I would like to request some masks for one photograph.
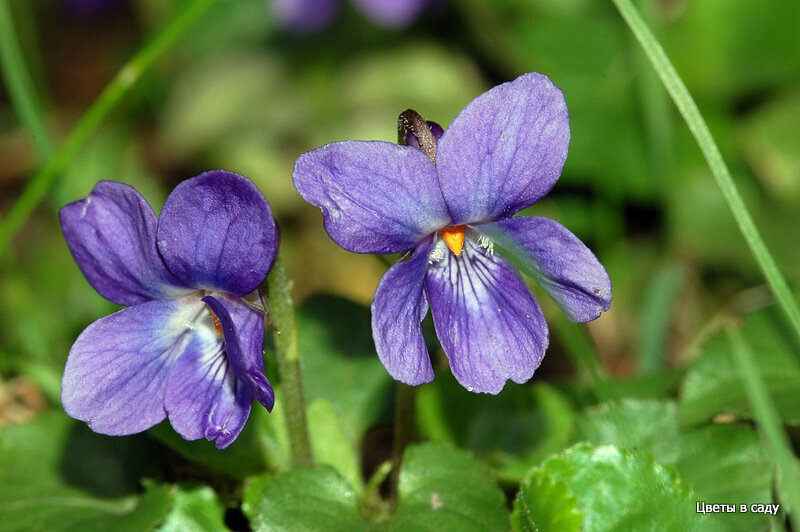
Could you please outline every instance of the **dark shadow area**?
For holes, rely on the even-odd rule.
[[[125,437],[115,437],[93,433],[84,423],[75,423],[69,431],[60,461],[60,471],[65,482],[95,495],[112,498],[141,492],[140,478],[161,478],[165,477],[167,460],[174,458],[171,452],[144,435],[136,435]]]
[[[344,357],[353,357],[376,356],[373,342],[370,334],[364,334],[371,330],[371,313],[367,307],[341,297],[328,294],[315,294],[304,301],[297,310],[298,320],[304,320],[313,321],[325,336],[328,345],[334,348]]]

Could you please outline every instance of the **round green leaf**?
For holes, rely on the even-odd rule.
[[[328,465],[297,469],[279,476],[261,476],[250,480],[245,488],[243,509],[255,531],[308,530],[507,530],[510,524],[504,495],[494,481],[489,470],[469,454],[441,444],[429,443],[409,447],[406,451],[399,475],[398,506],[394,514],[384,521],[377,523],[366,521],[358,510],[357,493],[341,475]]]
[[[577,440],[587,441],[595,445],[613,445],[622,449],[639,450],[649,453],[661,464],[674,464],[678,458],[680,447],[680,438],[678,427],[676,405],[670,401],[625,399],[619,402],[607,403],[586,410],[580,417],[577,424]]]
[[[582,531],[668,530],[697,531],[714,530],[714,522],[695,512],[695,500],[688,485],[680,481],[675,471],[656,464],[648,454],[624,451],[612,446],[596,447],[583,443],[549,459],[540,466],[531,470],[521,485],[518,497],[524,500],[535,500],[540,497],[554,497],[552,484],[563,483],[577,502],[577,508],[583,515]],[[566,514],[573,511],[569,504],[562,503],[561,512]],[[529,526],[536,526],[537,515],[530,515]],[[554,521],[549,513],[543,516],[544,523]],[[522,519],[526,514],[520,511]]]
[[[738,510],[740,504],[773,504],[772,484],[773,480],[773,467],[755,431],[749,426],[742,424],[716,424],[692,431],[682,436],[681,455],[676,465],[682,479],[691,484],[697,500],[712,503],[736,504]],[[734,531],[767,529],[768,515],[747,512],[732,514],[713,514],[714,519],[726,530]]]
[[[228,530],[224,523],[224,508],[215,491],[207,486],[201,486],[187,487],[173,486],[174,504],[164,522],[159,528],[159,532],[224,532]]]
[[[399,479],[399,501],[397,510],[390,520],[390,530],[508,530],[509,518],[504,494],[495,483],[488,468],[467,453],[442,444],[427,443],[409,447],[404,456]]]
[[[357,510],[357,496],[355,491],[341,475],[330,466],[322,465],[313,468],[302,468],[274,477],[263,477],[259,480],[248,484],[246,488],[245,499],[249,504],[243,505],[243,510],[251,519],[251,526],[255,531],[338,530],[362,530],[368,526]]]
[[[528,476],[523,480],[514,505],[514,511],[512,515],[512,528],[518,531],[531,532],[580,532],[583,517],[577,506],[577,499],[570,492],[565,482],[554,480],[538,474]]]

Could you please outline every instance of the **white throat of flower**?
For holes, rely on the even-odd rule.
[[[441,262],[447,255],[450,250],[445,242],[441,237],[437,237],[435,244],[428,256],[428,264],[431,265]],[[483,234],[478,234],[477,241],[477,246],[483,250],[485,256],[490,257],[494,255],[494,242],[487,236]]]
[[[428,264],[432,265],[442,261],[445,258],[446,254],[449,250],[446,244],[443,239],[437,237],[435,244],[428,257]]]
[[[484,234],[478,234],[478,246],[485,249],[485,255],[491,257],[494,253],[494,244],[492,240]]]

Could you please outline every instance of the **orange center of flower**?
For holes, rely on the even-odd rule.
[[[221,324],[218,317],[217,316],[213,311],[210,311],[214,327],[216,332],[219,337],[224,337]]]
[[[448,247],[453,253],[454,255],[459,256],[462,251],[464,244],[466,225],[459,225],[457,226],[449,226],[439,231],[439,233]]]

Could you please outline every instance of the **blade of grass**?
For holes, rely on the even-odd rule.
[[[671,317],[683,286],[685,274],[680,265],[670,264],[660,269],[645,291],[641,307],[641,324],[639,332],[639,349],[638,368],[640,375],[655,374],[663,370],[667,357],[667,350],[668,336],[672,322]]]
[[[195,0],[182,11],[154,38],[127,63],[106,87],[77,124],[61,147],[39,172],[35,174],[8,213],[0,222],[0,254],[1,256],[17,232],[44,197],[59,174],[70,162],[107,116],[128,93],[145,72],[219,0]],[[1,0],[0,5],[6,5]]]
[[[796,333],[800,338],[800,309],[776,263],[763,240],[734,182],[708,127],[701,115],[697,106],[677,72],[660,45],[630,0],[611,0],[615,5],[644,50],[695,138],[733,215],[739,228],[780,306]]]
[[[782,427],[779,416],[770,399],[748,345],[740,330],[728,326],[725,330],[732,348],[733,358],[736,364],[757,424],[770,450],[770,456],[774,457],[775,465],[779,473],[779,494],[783,497],[782,501],[787,508],[794,530],[800,530],[800,471],[788,437]]]
[[[20,120],[29,133],[39,156],[40,162],[44,163],[52,157],[56,150],[55,145],[48,130],[34,86],[28,72],[14,27],[12,16],[7,2],[0,2],[0,65],[9,93],[12,104]]]

